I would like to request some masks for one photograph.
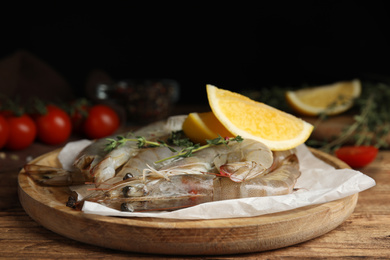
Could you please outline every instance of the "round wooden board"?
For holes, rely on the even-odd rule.
[[[241,218],[206,220],[187,220],[148,218],[130,218],[110,217],[88,214],[71,209],[65,205],[69,195],[69,190],[65,187],[46,187],[38,185],[30,179],[26,173],[22,170],[19,175],[19,199],[26,212],[37,222],[46,228],[66,237],[79,241],[103,247],[128,251],[144,253],[182,255],[217,255],[255,252],[275,249],[292,245],[309,240],[331,231],[347,219],[353,211],[357,202],[358,194],[335,201],[318,205],[309,206],[284,212],[248,218]],[[59,166],[57,156],[60,150],[55,150],[36,159],[31,162],[52,166]],[[316,150],[312,149],[314,155],[337,168],[349,168],[346,164],[334,157]]]

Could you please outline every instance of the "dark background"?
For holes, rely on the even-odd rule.
[[[249,5],[236,3],[211,6],[204,4],[170,5],[134,5],[124,1],[101,4],[94,3],[89,6],[80,6],[75,3],[66,2],[41,6],[26,4],[1,8],[1,42],[0,59],[20,49],[29,51],[50,65],[68,81],[77,96],[83,96],[87,74],[94,69],[102,69],[115,79],[138,78],[168,78],[177,80],[181,85],[180,103],[206,103],[205,85],[209,83],[225,89],[234,90],[269,88],[273,86],[292,86],[326,84],[341,80],[390,75],[389,10],[382,2],[341,0],[337,1],[312,1],[305,3],[294,1],[253,2]]]

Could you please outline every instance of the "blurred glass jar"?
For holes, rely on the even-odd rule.
[[[148,123],[163,119],[169,116],[175,103],[179,98],[179,85],[177,81],[168,79],[131,79],[119,81],[113,84],[98,84],[96,87],[96,99],[117,105],[119,105],[123,107],[126,113],[126,119],[127,123],[132,124]]]

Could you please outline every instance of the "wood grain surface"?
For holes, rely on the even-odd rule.
[[[359,194],[358,202],[354,211],[348,219],[331,231],[323,235],[305,242],[274,250],[241,254],[209,256],[185,256],[157,255],[144,254],[111,249],[79,242],[56,233],[49,230],[31,218],[24,210],[19,202],[17,191],[17,180],[20,168],[27,162],[30,157],[36,157],[55,148],[37,143],[25,150],[14,152],[10,151],[4,152],[4,156],[0,160],[0,259],[149,259],[281,259],[327,259],[331,258],[338,259],[360,258],[373,259],[389,259],[390,243],[390,151],[384,150],[380,151],[374,162],[359,170],[376,180],[376,186]],[[72,232],[80,232],[78,229]]]

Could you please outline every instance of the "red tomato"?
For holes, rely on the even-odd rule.
[[[71,115],[72,131],[75,133],[82,133],[83,129],[82,130],[82,126],[85,120],[84,116],[78,111],[76,111]]]
[[[83,133],[83,126],[84,122],[88,115],[88,110],[90,106],[87,100],[81,99],[83,100],[77,100],[71,103],[70,106],[70,116],[72,124],[72,130],[73,132],[78,134]]]
[[[71,133],[72,127],[71,121],[69,115],[65,111],[58,107],[53,105],[46,105],[47,113],[43,115],[39,115],[35,117],[35,121],[37,126],[37,134],[39,139],[44,143],[51,145],[55,145],[60,144],[66,141],[69,137]]]
[[[373,146],[344,146],[335,151],[336,156],[341,160],[348,164],[349,166],[353,168],[357,168],[362,167],[368,164],[374,160],[378,152],[377,148]]]
[[[8,123],[9,129],[9,133],[8,140],[5,147],[12,150],[20,150],[26,148],[32,144],[35,139],[37,130],[36,129],[36,125],[29,115],[25,114],[21,116],[10,116],[6,119]]]
[[[105,137],[110,135],[114,133],[118,128],[120,124],[119,116],[113,109],[106,105],[95,105],[90,108],[88,112],[88,116],[84,124],[84,131],[87,136],[92,139],[96,139]]]
[[[0,149],[4,147],[8,139],[9,135],[9,128],[7,120],[1,115],[0,116]]]

